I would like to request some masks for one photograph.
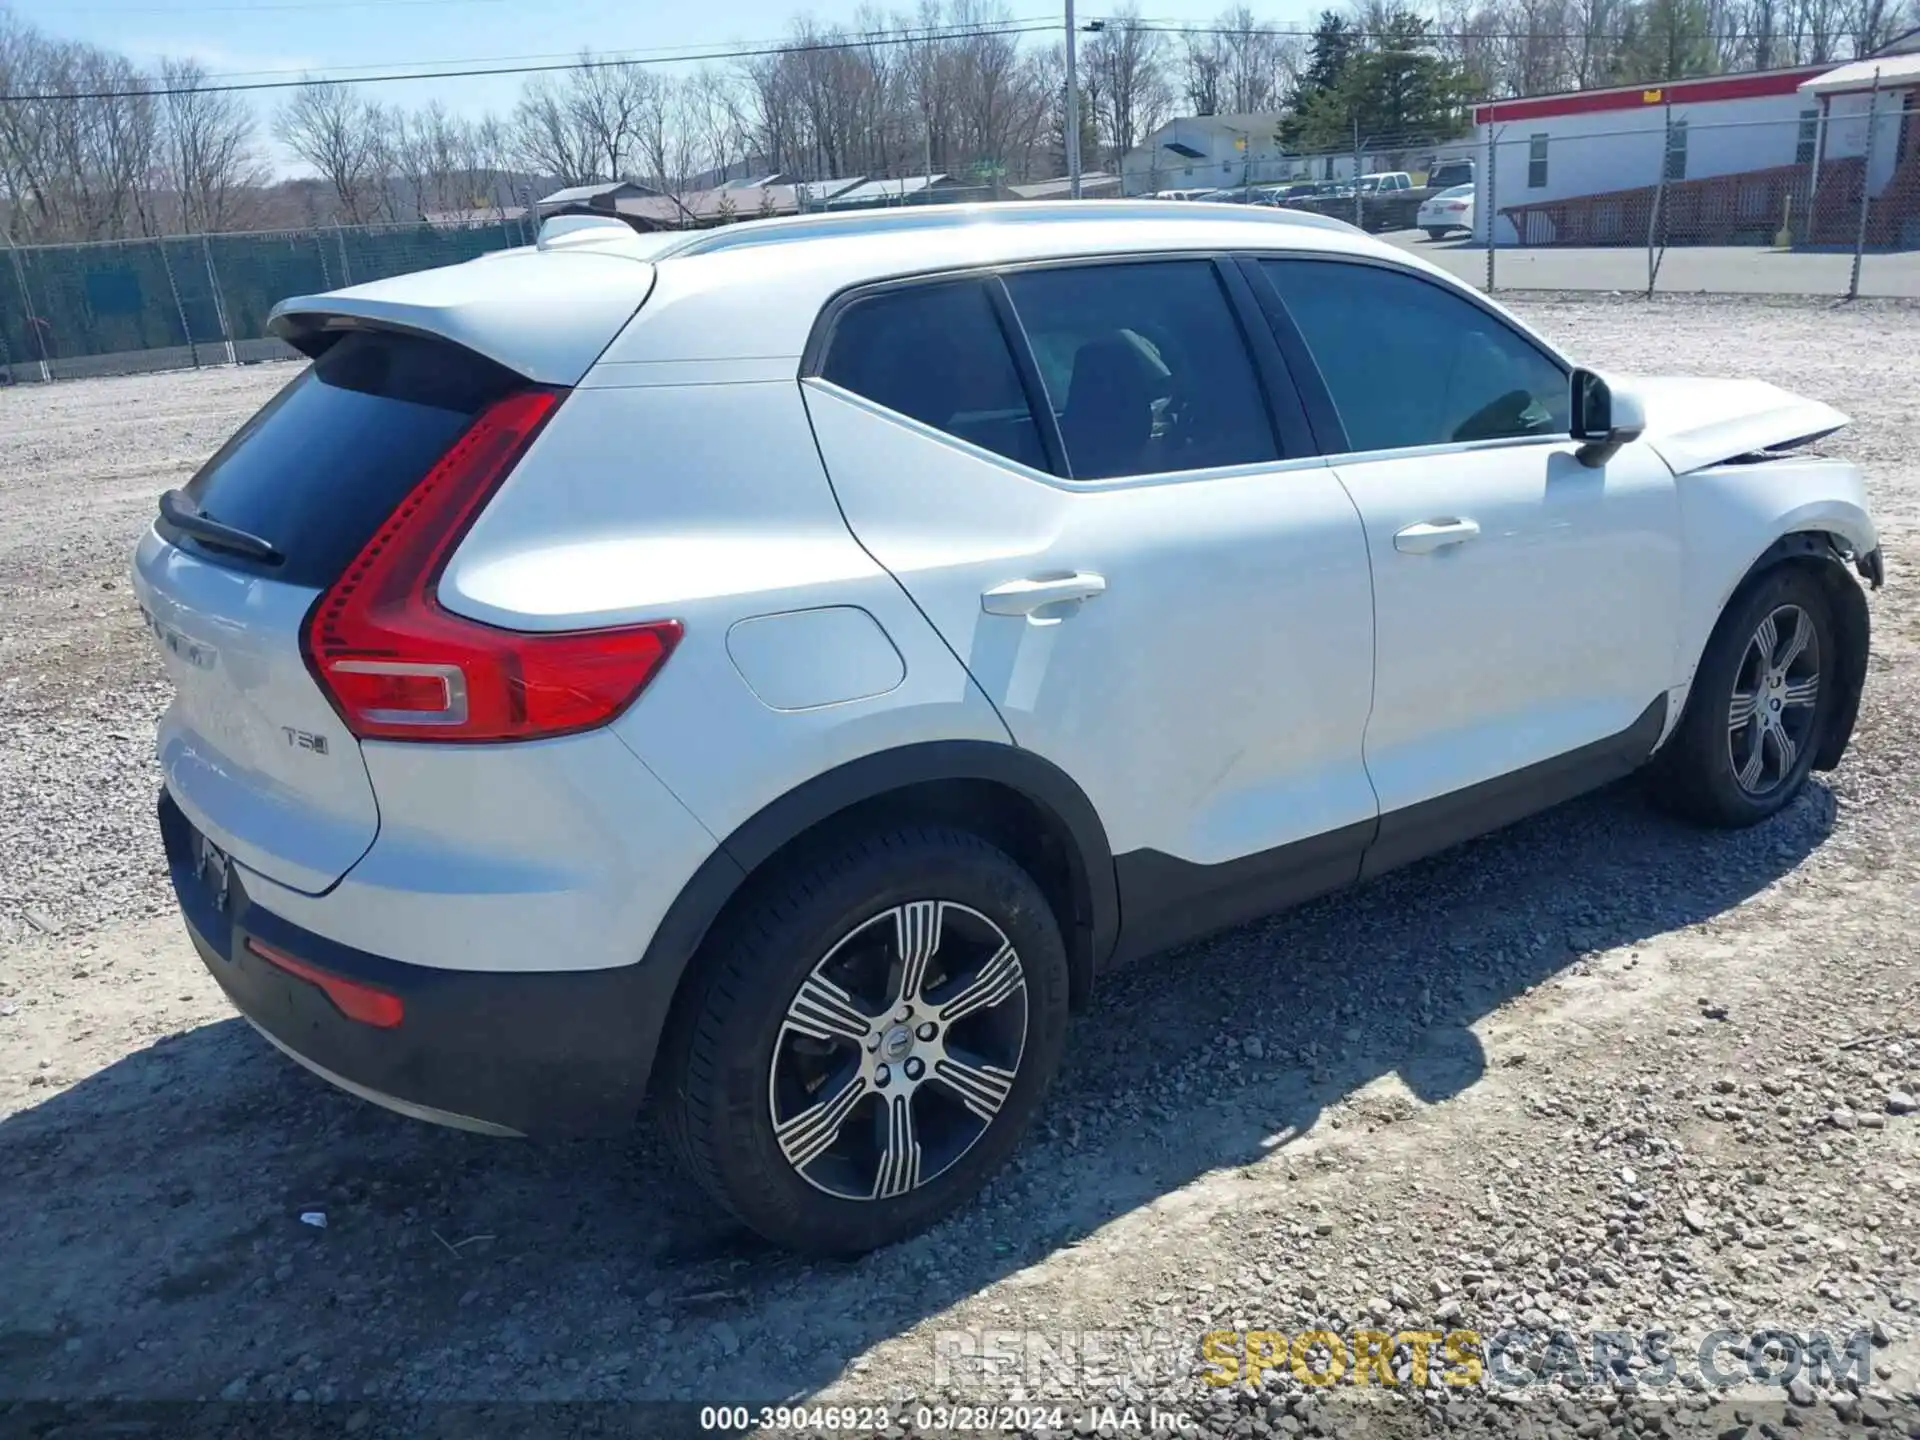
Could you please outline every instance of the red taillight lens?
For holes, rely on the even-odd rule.
[[[439,605],[434,592],[449,555],[558,405],[563,392],[533,388],[509,395],[485,409],[397,508],[313,609],[304,635],[309,665],[351,730],[360,738],[485,741],[543,738],[593,728],[618,716],[657,672],[682,633],[677,620],[561,634],[508,631],[451,614]]]
[[[366,984],[333,974],[248,936],[245,943],[250,952],[285,972],[314,985],[325,993],[337,1009],[348,1018],[378,1028],[394,1028],[401,1024],[404,1017],[404,1005],[400,997]]]

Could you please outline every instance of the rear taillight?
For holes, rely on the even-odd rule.
[[[682,632],[677,620],[560,633],[508,631],[452,614],[439,605],[435,592],[447,559],[564,396],[559,390],[531,389],[508,395],[482,411],[457,441],[398,506],[314,607],[304,637],[309,666],[352,732],[363,739],[505,741],[556,736],[600,726],[624,711],[662,665]]]

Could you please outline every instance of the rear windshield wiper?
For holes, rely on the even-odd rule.
[[[159,514],[168,523],[206,545],[271,565],[282,564],[287,557],[270,542],[251,533],[223,523],[205,515],[183,490],[171,489],[162,494],[159,501]]]

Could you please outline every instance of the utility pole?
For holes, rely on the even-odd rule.
[[[1082,198],[1082,169],[1079,100],[1077,81],[1077,30],[1073,0],[1065,0],[1065,72],[1066,76],[1065,121],[1066,131],[1065,146],[1070,198],[1077,200]]]

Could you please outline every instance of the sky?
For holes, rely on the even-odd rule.
[[[663,0],[0,0],[26,21],[53,35],[90,41],[147,64],[169,55],[196,57],[215,75],[237,79],[293,79],[309,71],[342,78],[404,68],[444,68],[447,62],[565,60],[586,46],[602,52],[646,51],[671,54],[776,43],[799,13],[825,24],[852,23],[861,0],[734,0],[722,6]],[[366,88],[385,102],[418,105],[436,97],[463,115],[511,108],[523,82],[519,76],[390,83]],[[1229,0],[1139,0],[1143,16],[1178,23],[1201,23],[1225,8]],[[1256,16],[1276,23],[1301,24],[1320,8],[1310,0],[1253,0]],[[1061,14],[1051,0],[1003,0],[1012,17],[1037,21]],[[1081,17],[1103,13],[1098,0],[1079,0]],[[918,8],[914,0],[880,1],[885,10]],[[278,97],[271,91],[254,96],[264,115]]]

